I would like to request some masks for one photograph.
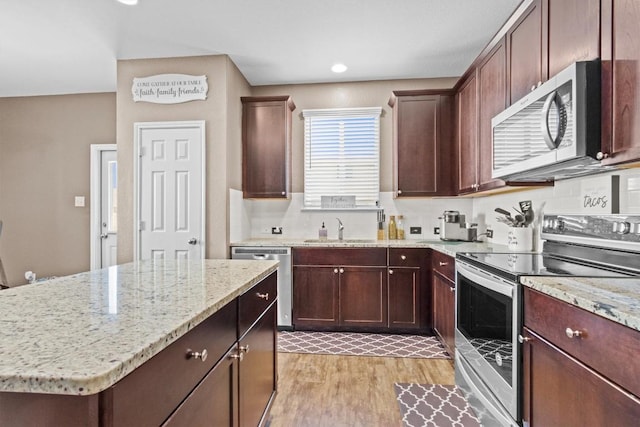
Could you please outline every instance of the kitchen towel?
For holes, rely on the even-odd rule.
[[[481,427],[478,419],[461,392],[455,385],[403,383],[395,383],[394,386],[402,417],[402,423],[406,427]]]
[[[432,336],[383,334],[340,332],[313,332],[297,331],[293,332],[283,331],[278,333],[278,351],[290,353],[367,356],[419,358],[450,358],[441,343]]]

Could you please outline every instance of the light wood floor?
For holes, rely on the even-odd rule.
[[[400,413],[393,386],[395,382],[454,384],[454,373],[452,361],[445,359],[420,359],[317,355],[285,353],[278,353],[279,376],[278,391],[270,413],[270,427],[379,426],[401,426]]]

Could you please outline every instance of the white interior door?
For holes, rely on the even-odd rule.
[[[112,266],[117,264],[117,152],[114,150],[103,150],[101,153],[101,175],[100,184],[101,188],[100,225],[101,231],[100,235],[101,245],[101,268]]]
[[[136,137],[139,157],[138,180],[138,232],[137,247],[139,259],[204,259],[204,121],[194,122],[141,123],[136,124]]]

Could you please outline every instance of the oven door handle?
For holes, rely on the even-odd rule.
[[[513,298],[515,289],[514,283],[505,281],[505,280],[485,273],[458,261],[456,265],[457,272],[468,279],[484,287],[492,290],[506,296]]]

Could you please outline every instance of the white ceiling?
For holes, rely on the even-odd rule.
[[[117,59],[150,58],[228,54],[252,85],[443,77],[460,76],[518,5],[520,0],[167,0],[139,0],[138,6],[124,6],[113,0],[0,0],[0,97],[97,92],[112,92],[116,90],[116,63]],[[336,62],[343,62],[350,68],[343,74],[333,74],[329,67]]]

